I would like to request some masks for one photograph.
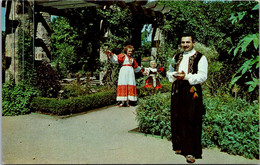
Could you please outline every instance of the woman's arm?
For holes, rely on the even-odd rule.
[[[113,54],[114,55],[109,56],[109,59],[112,63],[119,64],[117,55]]]
[[[133,64],[132,65],[134,69],[134,72],[137,73],[141,71],[142,73],[142,69],[139,65],[138,67],[138,64],[134,58],[133,60]]]
[[[119,64],[123,63],[125,56],[124,54],[114,55],[116,54],[110,53],[109,55],[109,59],[112,63]]]

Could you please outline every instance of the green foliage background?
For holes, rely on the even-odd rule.
[[[202,147],[211,147],[218,146],[221,150],[234,155],[241,155],[247,158],[259,158],[259,104],[256,102],[250,104],[246,101],[242,99],[235,99],[226,94],[217,96],[211,96],[203,92],[204,104],[206,110],[206,114],[203,118]],[[170,93],[159,94],[146,97],[139,100],[138,105],[139,105],[136,111],[136,119],[138,123],[139,130],[144,133],[158,135],[162,138],[164,137],[170,140],[171,138],[170,103],[171,96]]]
[[[258,54],[259,36],[258,20],[259,16],[257,12],[259,8],[257,2],[249,1],[228,1],[222,2],[206,1],[158,1],[162,4],[171,8],[170,12],[165,14],[163,20],[156,22],[162,30],[165,38],[164,42],[159,49],[159,53],[157,57],[158,64],[167,68],[167,60],[179,51],[180,36],[184,33],[191,32],[195,34],[197,42],[213,49],[217,52],[210,62],[210,73],[213,68],[212,82],[216,83],[210,84],[212,89],[221,88],[230,92],[235,88],[240,90],[236,95],[251,101],[255,100],[258,96],[259,78],[258,70],[259,66]],[[93,74],[102,70],[107,72],[104,82],[110,86],[116,86],[117,79],[118,67],[108,63],[101,63],[98,58],[98,54],[95,50],[101,47],[101,51],[108,49],[117,54],[121,53],[124,46],[132,42],[131,37],[131,33],[136,24],[144,24],[133,19],[129,8],[121,8],[116,2],[113,7],[107,7],[98,9],[94,8],[90,9],[71,9],[68,19],[62,18],[58,18],[52,22],[53,31],[52,35],[53,43],[53,62],[57,69],[61,71],[64,77],[69,72],[89,71]],[[139,59],[145,57],[151,49],[151,42],[147,42],[146,37],[149,30],[146,25],[146,30],[142,35],[142,47],[135,52],[135,58]],[[107,34],[107,37],[103,37],[107,29],[96,30],[102,19],[102,26],[110,29],[110,33]]]
[[[38,96],[38,92],[37,88],[32,87],[31,85],[24,82],[22,82],[17,85],[13,83],[7,83],[3,84],[2,89],[2,113],[4,116],[8,116],[23,115],[27,114],[31,112],[31,108],[32,102],[33,97]]]
[[[215,56],[209,63],[209,73],[215,72],[213,77],[212,75],[212,81],[217,83],[211,84],[212,89],[220,89],[230,92],[236,90],[240,91],[236,95],[251,101],[258,99],[259,93],[259,40],[259,6],[258,2],[248,1],[217,2],[209,1],[160,1],[160,3],[170,7],[171,11],[167,14],[165,16],[164,22],[160,25],[165,35],[165,43],[161,50],[161,62],[166,63],[167,59],[166,55],[171,56],[179,51],[180,36],[184,33],[194,33],[196,37],[196,41],[216,50]]]

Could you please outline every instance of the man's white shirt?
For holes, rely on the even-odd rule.
[[[206,57],[203,55],[200,60],[198,64],[198,70],[196,74],[191,74],[193,73],[186,74],[188,73],[189,59],[190,57],[196,53],[196,50],[194,49],[191,50],[183,53],[183,58],[179,66],[179,67],[178,71],[174,71],[174,66],[169,65],[169,71],[167,71],[167,76],[170,82],[174,82],[176,80],[173,76],[174,73],[184,71],[185,75],[184,80],[188,80],[191,86],[192,85],[201,84],[206,81],[207,77],[208,69],[208,63]]]

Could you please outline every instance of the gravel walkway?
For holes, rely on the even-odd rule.
[[[118,108],[116,105],[107,107],[75,115],[59,117],[34,113],[27,115],[11,117],[2,117],[2,163],[5,164],[130,164],[186,164],[185,158],[180,155],[175,155],[171,148],[171,142],[167,140],[136,133],[129,133],[129,131],[137,127],[137,123],[135,119],[135,111],[136,107],[124,108]],[[217,148],[211,149],[203,149],[203,159],[197,159],[195,164],[259,164],[259,160],[251,160],[240,156],[236,156],[221,152]]]

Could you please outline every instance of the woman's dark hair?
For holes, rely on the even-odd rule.
[[[125,47],[123,51],[126,55],[127,54],[127,50],[130,49],[132,49],[134,52],[134,47],[132,45],[129,45],[125,46]]]

